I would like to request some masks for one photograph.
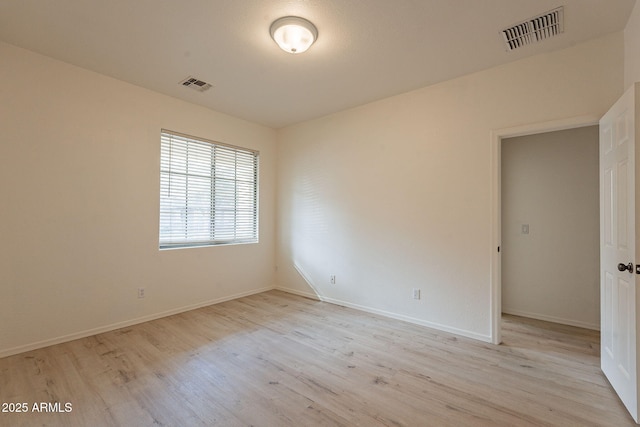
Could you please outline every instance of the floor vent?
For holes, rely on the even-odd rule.
[[[212,85],[201,80],[194,78],[190,76],[190,77],[187,78],[180,82],[180,84],[186,87],[189,87],[199,92],[203,92],[211,88],[213,86]]]
[[[564,32],[563,17],[563,6],[553,10],[525,21],[502,31],[502,34],[508,51],[512,51],[525,45],[536,43],[555,36]]]

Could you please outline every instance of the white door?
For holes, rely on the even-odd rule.
[[[636,287],[635,254],[636,250],[635,227],[635,109],[637,84],[627,91],[600,121],[600,224],[601,260],[601,368],[634,419],[638,423],[638,372],[636,366],[638,335],[640,329],[636,327],[637,292]]]

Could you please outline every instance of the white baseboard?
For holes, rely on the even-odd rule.
[[[403,321],[441,331],[485,342],[492,343],[490,335],[484,335],[452,327],[399,314],[356,304],[340,300],[283,287],[276,287],[275,289],[285,292],[318,300],[354,309],[361,311],[379,315],[385,317]]]
[[[580,321],[535,313],[525,312],[525,311],[503,308],[502,313],[508,314],[540,320],[545,321],[588,329],[600,331],[600,325],[587,322]]]
[[[274,289],[312,299],[330,303],[411,323],[485,342],[491,342],[491,336],[479,334],[416,318],[332,298],[320,296],[314,293],[278,286],[257,289],[185,306],[145,316],[78,332],[2,350],[0,350],[0,358],[6,357],[25,352],[95,335],[177,314],[216,304],[268,291]],[[566,323],[557,319],[541,318],[527,313],[517,312],[511,312],[507,314],[519,315],[529,317],[593,329],[600,329],[591,325]]]
[[[4,350],[0,350],[0,358],[6,357],[17,354],[50,346],[111,331],[130,326],[189,311],[204,307],[260,293],[274,289],[274,287],[268,287],[253,290],[232,295],[185,306],[145,316],[79,332],[15,347]]]
[[[317,294],[293,289],[276,286],[274,289],[277,290],[296,295],[320,301],[322,301],[322,300]]]

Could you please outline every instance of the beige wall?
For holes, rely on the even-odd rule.
[[[512,63],[301,124],[278,132],[0,43],[0,218],[0,356],[266,289],[276,284],[285,289],[443,329],[486,340],[490,340],[491,174],[491,130],[582,115],[601,115],[623,91],[623,34],[616,34],[571,48]],[[260,244],[158,252],[159,134],[160,127],[261,150],[260,189]],[[278,275],[274,279],[276,207],[278,212]],[[412,288],[422,289],[422,300],[411,299]],[[146,299],[136,299],[137,287],[146,287]],[[329,284],[329,275],[336,274],[337,284]]]
[[[599,132],[598,125],[561,131],[504,139],[502,145],[502,306],[503,312],[572,325],[598,329],[600,321],[599,258],[599,205],[598,156]],[[522,233],[522,224],[529,225],[529,234]]]
[[[187,103],[32,53],[0,42],[0,238],[0,356],[68,338],[273,287],[275,260],[275,170],[276,160],[275,131]],[[158,251],[160,128],[260,150],[260,244]],[[137,287],[146,287],[146,299],[137,299]]]
[[[625,56],[625,80],[624,87],[625,89],[629,87],[634,83],[640,81],[640,2],[636,2],[635,6],[624,30]]]
[[[488,341],[491,341],[491,310],[492,200],[492,130],[585,115],[602,115],[623,92],[623,35],[618,33],[561,51],[530,58],[390,98],[278,131],[278,286],[295,292],[319,295],[322,299],[385,314]],[[412,288],[422,289],[422,300],[412,300]],[[329,276],[335,274],[337,284],[330,284]]]

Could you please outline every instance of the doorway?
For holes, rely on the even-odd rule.
[[[562,324],[598,330],[600,325],[599,214],[599,127],[596,125],[501,139],[501,165],[502,313],[509,314]]]
[[[492,217],[491,278],[491,341],[495,344],[502,342],[501,333],[502,299],[503,288],[502,283],[502,272],[503,250],[502,223],[502,150],[503,140],[519,137],[562,131],[598,125],[599,117],[591,116],[584,116],[556,121],[496,130],[491,133],[492,167]],[[528,225],[529,236],[533,237],[531,232],[540,232],[546,228],[532,228],[532,221],[516,217],[519,233],[527,230],[523,226]],[[565,269],[579,269],[581,265],[566,265]],[[547,315],[549,321],[553,316],[556,321],[563,318],[559,316]],[[596,280],[599,280],[599,274],[596,274]],[[596,204],[596,213],[599,211]],[[598,188],[596,183],[596,192]]]

